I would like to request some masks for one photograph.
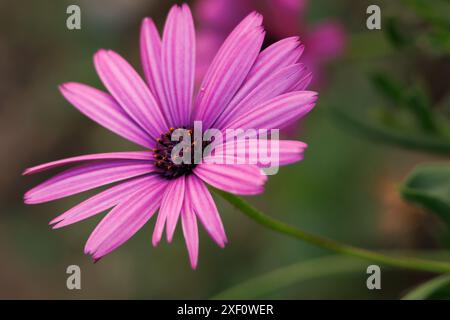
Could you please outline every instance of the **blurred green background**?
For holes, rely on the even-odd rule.
[[[327,254],[322,250],[264,229],[221,200],[217,201],[229,240],[228,246],[223,250],[217,247],[200,227],[200,254],[198,270],[191,270],[179,226],[172,245],[163,243],[154,249],[150,243],[154,219],[123,246],[95,264],[83,252],[84,243],[103,214],[53,232],[47,224],[50,220],[84,198],[86,194],[36,206],[27,206],[22,203],[22,194],[55,171],[22,178],[21,173],[26,167],[75,155],[136,149],[132,145],[87,119],[61,97],[57,89],[59,83],[75,80],[102,88],[92,64],[93,53],[100,48],[110,48],[120,53],[140,70],[138,38],[141,18],[148,16],[154,18],[161,31],[167,11],[174,2],[153,0],[47,1],[1,1],[0,9],[0,168],[0,298],[61,298],[65,299],[94,298],[121,298],[154,299],[173,298],[206,299],[236,284],[277,268]],[[405,202],[398,193],[398,187],[407,175],[419,162],[444,162],[448,157],[406,150],[374,141],[355,131],[346,130],[345,125],[336,120],[332,110],[370,114],[387,102],[370,80],[375,72],[386,72],[407,83],[418,74],[422,85],[435,104],[444,104],[448,115],[448,94],[449,55],[416,47],[398,49],[387,22],[389,17],[421,26],[420,16],[400,1],[376,1],[382,9],[382,29],[370,31],[366,27],[366,8],[372,2],[359,0],[329,1],[310,1],[306,19],[310,24],[331,17],[344,25],[347,41],[344,54],[324,68],[326,82],[320,85],[318,105],[293,135],[309,145],[304,161],[281,169],[279,173],[269,179],[265,193],[248,199],[264,212],[290,224],[341,241],[368,248],[404,250],[445,249],[449,244],[446,226],[434,216]],[[397,298],[431,275],[401,270],[383,269],[382,290],[366,289],[366,268],[371,262],[364,262],[351,271],[295,283],[262,298],[361,298],[366,299]],[[66,288],[66,267],[73,264],[80,265],[82,272],[82,289],[71,291]],[[82,14],[82,30],[66,29],[66,9],[69,4],[79,4]]]

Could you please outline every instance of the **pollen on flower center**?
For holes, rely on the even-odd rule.
[[[190,174],[197,164],[194,158],[194,153],[196,141],[193,136],[193,130],[185,127],[176,129],[171,127],[167,132],[161,134],[159,138],[156,139],[156,146],[153,150],[154,164],[157,168],[157,172],[163,177],[167,179],[171,179]],[[174,147],[183,141],[184,137],[189,137],[190,141],[185,142],[184,147],[176,153],[172,154]],[[179,139],[172,139],[173,133],[181,130],[186,134],[179,137]],[[185,151],[190,153],[186,156],[190,161],[182,161]],[[202,151],[206,147],[207,143],[202,142]],[[179,159],[172,158],[174,157]]]

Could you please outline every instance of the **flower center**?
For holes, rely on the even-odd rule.
[[[173,179],[181,176],[190,174],[197,164],[195,160],[195,143],[202,143],[201,153],[208,143],[196,142],[197,137],[193,138],[193,130],[185,127],[176,129],[172,128],[159,136],[156,146],[153,150],[154,163],[159,174],[166,179]]]

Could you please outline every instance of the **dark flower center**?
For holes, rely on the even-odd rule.
[[[157,141],[156,146],[153,150],[154,163],[157,169],[157,173],[167,179],[173,179],[185,175],[191,174],[193,169],[196,167],[195,150],[200,151],[194,147],[197,143],[202,145],[201,151],[203,154],[203,150],[210,142],[202,142],[200,137],[193,137],[193,130],[185,127],[183,127],[176,130],[174,128],[170,128],[166,133],[161,134]],[[190,138],[186,141],[183,141],[187,138]],[[178,146],[176,150],[173,149]]]

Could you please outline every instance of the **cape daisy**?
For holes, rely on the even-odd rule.
[[[117,183],[82,202],[51,221],[54,229],[66,226],[111,209],[91,234],[85,246],[85,252],[97,260],[114,250],[135,234],[159,209],[152,239],[153,245],[158,245],[165,228],[168,242],[172,239],[178,220],[180,220],[192,268],[196,268],[198,256],[198,237],[197,220],[199,220],[213,240],[222,248],[228,240],[220,217],[206,184],[234,194],[249,195],[261,193],[266,179],[258,166],[250,164],[217,164],[204,162],[199,164],[174,164],[170,156],[174,144],[170,139],[174,128],[192,128],[193,121],[201,121],[204,129],[215,128],[222,130],[229,128],[281,128],[299,119],[312,109],[317,97],[317,93],[304,90],[312,77],[298,61],[304,48],[296,37],[281,40],[260,52],[264,36],[261,15],[255,12],[247,16],[233,31],[222,45],[207,72],[194,103],[195,34],[192,16],[187,5],[172,7],[168,15],[161,38],[152,20],[146,17],[141,26],[140,49],[145,82],[128,62],[112,50],[99,50],[94,57],[95,68],[108,93],[83,84],[70,82],[60,86],[61,94],[81,112],[101,125],[121,136],[147,149],[143,151],[104,153],[73,157],[36,166],[25,170],[25,175],[77,162],[84,163],[61,172],[27,192],[24,197],[25,204],[34,204],[47,202],[113,183]],[[288,164],[302,159],[306,144],[295,141],[279,141],[280,164]],[[247,153],[256,152],[248,148]]]

